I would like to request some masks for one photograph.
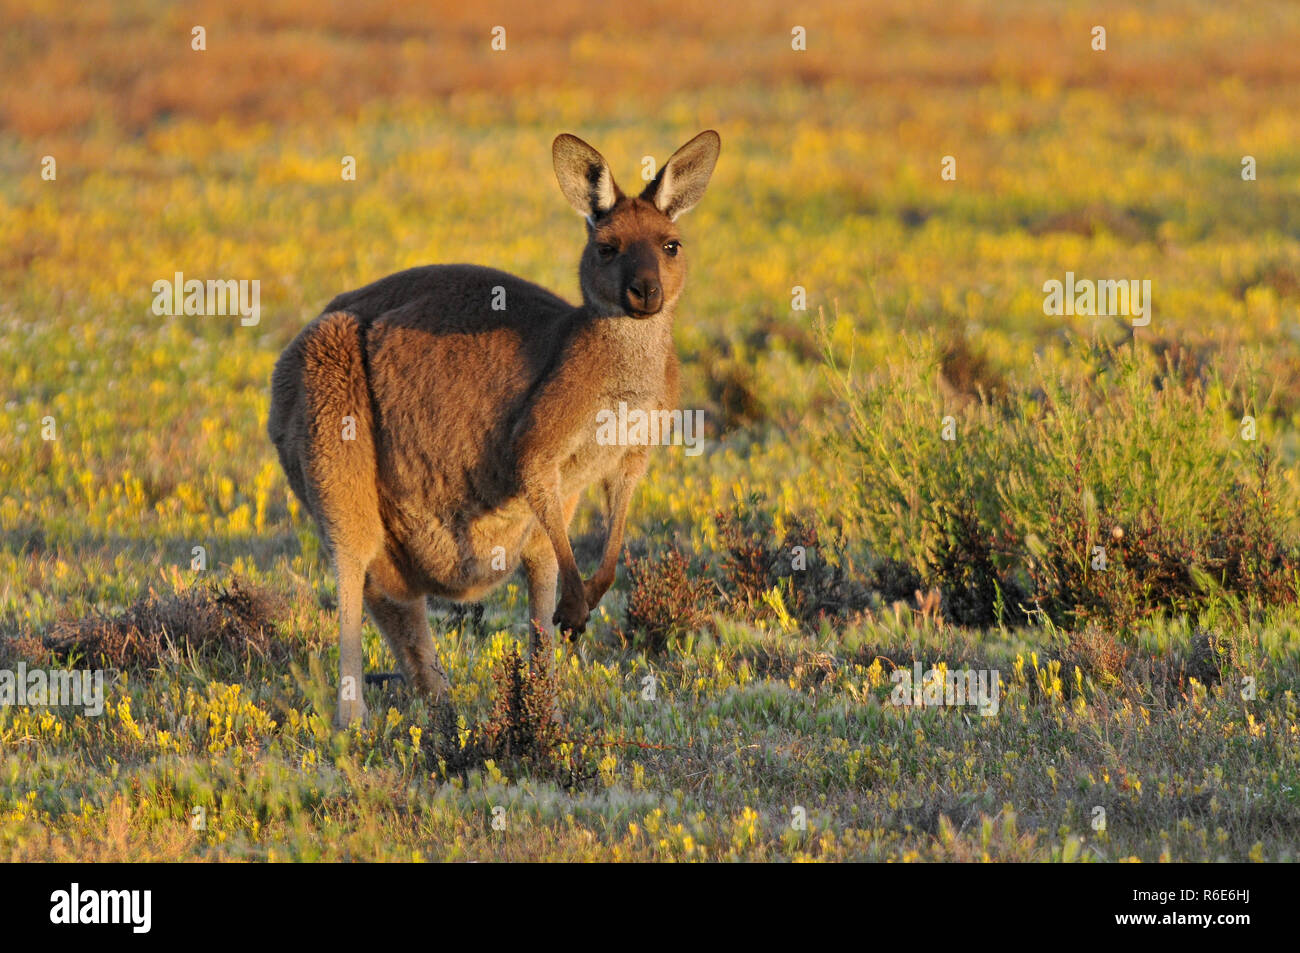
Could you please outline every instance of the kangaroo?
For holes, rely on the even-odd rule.
[[[268,429],[291,488],[317,523],[338,578],[340,679],[336,725],[365,720],[361,629],[365,607],[391,648],[408,683],[438,704],[451,690],[433,644],[424,600],[428,594],[460,602],[478,601],[523,564],[532,626],[578,632],[615,579],[632,491],[647,467],[648,446],[605,446],[597,441],[597,413],[620,405],[651,411],[671,409],[678,401],[678,364],[672,340],[673,315],[684,285],[687,262],[675,220],[701,200],[720,153],[720,137],[709,129],[679,148],[638,197],[622,193],[600,153],[579,138],[563,133],[553,143],[553,164],[562,194],[586,220],[587,241],[578,268],[583,303],[578,307],[519,277],[489,268],[463,264],[414,267],[337,297],[286,348],[273,368]],[[584,582],[572,552],[567,530],[583,489],[599,483],[606,493],[608,534],[595,575]]]

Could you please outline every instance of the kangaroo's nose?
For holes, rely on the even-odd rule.
[[[662,304],[662,291],[660,283],[657,278],[645,277],[639,277],[629,283],[627,290],[628,302],[635,311],[644,314],[652,314],[657,312]]]

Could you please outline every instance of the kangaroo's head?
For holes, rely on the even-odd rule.
[[[648,318],[674,308],[685,281],[685,256],[675,219],[699,203],[720,153],[720,137],[711,129],[700,134],[678,149],[638,197],[626,196],[615,183],[607,163],[595,149],[573,135],[561,134],[553,144],[554,166],[561,190],[576,210],[586,217],[588,240],[580,263],[580,281],[585,305],[603,316],[627,315],[636,318]]]

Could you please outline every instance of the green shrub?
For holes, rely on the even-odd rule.
[[[1239,597],[1252,606],[1296,601],[1300,560],[1293,521],[1297,508],[1274,453],[1262,438],[1249,442],[1239,432],[1244,407],[1261,417],[1247,386],[1215,379],[1205,383],[1170,358],[1163,362],[1143,346],[1091,344],[1077,347],[1069,360],[1035,364],[1031,382],[973,402],[943,391],[936,348],[927,338],[910,338],[905,357],[862,380],[827,352],[832,379],[845,403],[847,427],[829,438],[846,475],[845,499],[859,540],[879,559],[909,566],[924,586],[942,589],[945,615],[962,624],[983,624],[994,619],[998,602],[1042,609],[1059,624],[1099,618],[1122,624],[1161,610],[1187,611],[1221,596]]]

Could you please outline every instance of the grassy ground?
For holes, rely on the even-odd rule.
[[[0,855],[8,859],[1294,859],[1300,847],[1300,608],[1300,152],[1300,67],[1287,52],[1300,24],[1290,5],[1263,3],[1248,17],[1209,4],[1095,5],[843,5],[758,3],[746,17],[717,4],[668,18],[661,4],[638,4],[608,27],[581,4],[506,4],[486,21],[452,8],[431,24],[404,12],[265,2],[177,8],[151,3],[85,9],[72,24],[39,6],[7,4],[0,193],[0,665],[113,665],[103,717],[55,708],[0,706]],[[435,609],[436,642],[454,685],[455,725],[393,688],[369,687],[370,727],[333,733],[333,580],[311,525],[293,502],[264,434],[268,376],[277,353],[333,294],[417,263],[467,260],[509,269],[573,298],[582,227],[554,187],[548,143],[566,129],[594,142],[623,181],[707,126],[722,132],[724,153],[706,200],[683,221],[693,274],[677,324],[685,406],[707,411],[707,453],[659,452],[631,510],[629,565],[577,644],[555,647],[549,675],[511,686],[509,650],[523,641],[521,581],[496,592],[478,621]],[[1042,284],[1066,274],[1152,280],[1152,323],[1044,314]],[[174,274],[261,280],[261,319],[154,316],[152,283]],[[891,672],[913,664],[1000,671],[999,710],[891,704]],[[393,669],[379,635],[367,626],[368,670]],[[584,512],[575,530],[588,562],[600,527]],[[808,27],[808,52],[788,49],[792,26]],[[494,24],[507,26],[507,53],[488,50]],[[1094,23],[1108,25],[1108,50],[1089,48]],[[192,25],[206,26],[208,51],[189,49]],[[357,158],[357,181],[340,178],[342,156]],[[939,178],[944,155],[957,158],[957,180]],[[208,570],[190,570],[194,546],[206,548]],[[1242,181],[1244,155],[1256,157],[1258,179]]]

